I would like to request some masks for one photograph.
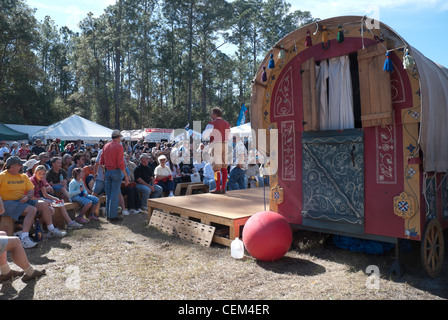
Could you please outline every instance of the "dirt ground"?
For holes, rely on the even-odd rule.
[[[330,236],[295,231],[292,247],[282,259],[274,262],[260,262],[247,254],[242,260],[234,260],[230,254],[230,248],[216,244],[206,248],[166,234],[148,225],[146,213],[125,217],[121,224],[109,224],[104,218],[87,224],[83,229],[71,231],[63,239],[48,239],[40,242],[37,248],[26,250],[32,264],[39,269],[46,268],[47,275],[38,280],[26,284],[19,279],[0,284],[0,300],[22,299],[27,300],[225,300],[423,300],[446,300],[448,296],[448,263],[446,258],[442,274],[436,279],[429,278],[420,264],[420,243],[412,243],[412,251],[400,253],[406,272],[400,277],[388,273],[393,262],[394,251],[378,256],[352,252],[336,248]],[[380,275],[377,279],[369,270],[369,266],[377,266]],[[14,270],[19,268],[11,264]]]

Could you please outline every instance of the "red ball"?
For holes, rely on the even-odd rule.
[[[242,234],[242,239],[245,247],[249,254],[255,258],[262,261],[274,261],[283,257],[290,248],[292,241],[292,230],[287,220],[281,215],[272,211],[263,211],[255,214],[249,218],[244,226]]]

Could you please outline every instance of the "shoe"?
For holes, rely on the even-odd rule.
[[[212,189],[214,190],[210,191],[210,193],[217,194],[225,194],[225,190],[220,190],[222,189],[216,190],[218,189]]]
[[[21,271],[10,270],[10,272],[6,274],[2,275],[0,275],[0,283],[6,281],[13,279],[14,279],[23,275],[24,273],[25,272]]]
[[[75,221],[70,222],[72,223],[67,224],[67,229],[70,230],[82,228],[82,227],[83,226]]]
[[[137,214],[143,211],[139,208],[137,209],[135,209],[135,214]]]
[[[107,218],[107,220],[111,223],[118,223],[124,220],[120,217],[115,217],[117,218]]]
[[[128,210],[123,210],[122,213],[123,216],[128,216],[130,214]]]
[[[41,271],[35,270],[34,270],[33,274],[29,276],[28,275],[24,275],[22,278],[22,281],[26,282],[32,280],[32,279],[36,279],[44,275],[45,275],[46,272],[45,269]]]
[[[148,211],[148,207],[146,206],[142,206],[140,209],[141,211],[146,212]]]
[[[131,214],[136,214],[137,213],[135,209],[130,209],[129,212]]]
[[[49,232],[51,236],[52,237],[57,238],[61,238],[65,236],[66,234],[66,232],[65,231],[61,231],[57,228],[52,229],[54,230],[49,231]]]
[[[25,237],[20,240],[23,247],[23,248],[27,249],[28,248],[32,248],[36,246],[37,244],[36,242],[32,241],[30,237],[28,236]]]
[[[92,220],[97,221],[100,219],[95,215],[93,214],[89,216],[89,220],[92,221]]]
[[[90,221],[86,220],[83,216],[77,216],[76,218],[75,216],[75,221],[82,224],[88,223]]]
[[[172,193],[170,193],[168,197],[174,197],[174,194]]]

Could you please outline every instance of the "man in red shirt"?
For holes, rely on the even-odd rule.
[[[121,138],[121,134],[119,130],[114,130],[112,133],[112,141],[106,144],[103,148],[100,158],[100,164],[105,170],[105,174],[106,206],[106,213],[108,221],[113,223],[121,221],[122,219],[118,217],[119,194],[121,191],[121,183],[124,176],[125,180],[125,185],[129,185],[129,178],[125,169],[124,154],[123,148],[120,142]]]
[[[225,192],[228,173],[227,169],[228,165],[227,160],[227,143],[230,130],[230,124],[226,121],[222,119],[222,109],[215,107],[211,109],[211,120],[204,131],[210,133],[210,141],[213,152],[213,161],[212,165],[216,184],[216,189],[212,190],[211,193],[224,194]]]

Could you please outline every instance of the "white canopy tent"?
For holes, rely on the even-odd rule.
[[[198,132],[191,129],[189,129],[188,132],[188,136],[187,136],[186,132],[184,132],[180,134],[173,138],[173,141],[180,141],[185,140],[186,136],[187,137],[193,137],[193,139],[201,139],[202,135],[202,134]]]
[[[174,133],[174,129],[154,128],[145,128],[147,129],[124,130],[121,131],[123,138],[127,140],[134,141],[142,140],[149,142],[161,142],[165,140],[168,141],[172,139]]]
[[[111,136],[113,130],[81,117],[77,115],[73,115],[34,133],[33,139],[40,139],[44,140],[53,139],[70,140],[97,141],[102,139],[105,140],[111,140]]]
[[[251,123],[250,122],[239,126],[233,127],[230,130],[230,138],[235,135],[237,135],[240,137],[251,137],[252,133]]]

